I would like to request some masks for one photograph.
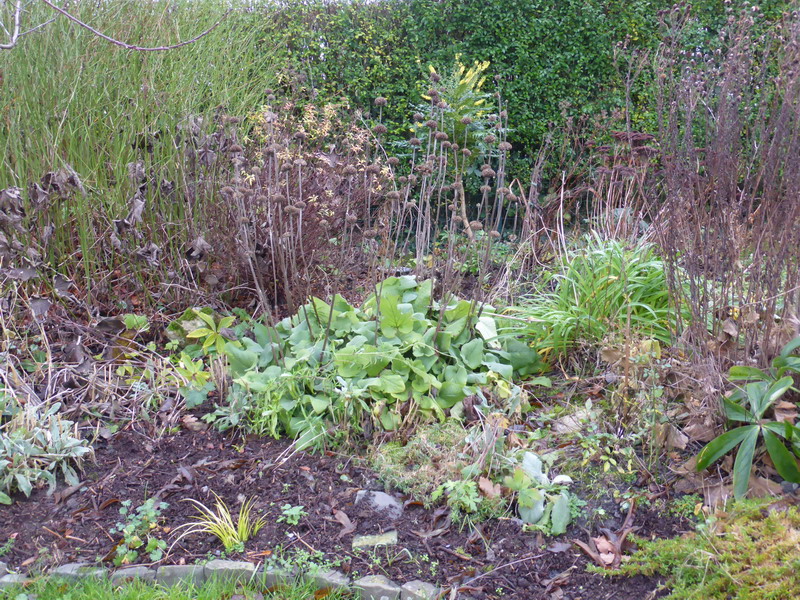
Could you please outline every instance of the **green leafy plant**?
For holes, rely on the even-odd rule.
[[[284,432],[299,437],[301,447],[322,443],[332,431],[357,432],[368,422],[383,430],[397,430],[403,422],[402,408],[409,402],[420,419],[444,419],[450,414],[458,415],[466,396],[494,396],[511,406],[521,407],[527,403],[524,390],[510,383],[514,376],[526,376],[543,369],[538,354],[523,342],[509,335],[500,340],[490,308],[464,300],[452,299],[444,306],[432,300],[432,283],[407,276],[386,279],[359,309],[337,295],[331,305],[315,297],[294,316],[283,320],[274,327],[257,324],[253,326],[253,338],[242,338],[242,349],[228,343],[226,347],[233,383],[227,404],[207,418],[220,421],[224,427],[243,422],[256,433],[277,436]]]
[[[202,341],[201,348],[207,352],[212,349],[218,354],[223,354],[227,341],[222,332],[222,330],[231,326],[235,320],[235,316],[230,316],[222,317],[219,321],[215,321],[214,317],[202,311],[196,311],[197,317],[203,321],[205,325],[189,332],[186,336],[188,339]]]
[[[0,503],[8,504],[12,502],[10,494],[20,490],[28,497],[36,486],[47,482],[50,494],[55,490],[57,473],[61,472],[69,485],[78,485],[79,479],[76,470],[80,468],[84,459],[92,455],[92,450],[87,441],[79,438],[74,423],[64,419],[58,413],[61,405],[57,403],[49,407],[36,407],[29,405],[14,411],[14,416],[0,428]]]
[[[509,314],[521,318],[527,323],[526,329],[535,340],[536,347],[544,354],[563,355],[581,342],[596,344],[608,338],[609,334],[647,336],[668,344],[675,319],[675,313],[670,300],[663,261],[655,255],[652,246],[641,243],[631,247],[617,240],[603,240],[596,236],[589,236],[584,248],[569,252],[536,294],[528,299],[523,298],[518,308],[509,309]]]
[[[504,477],[504,483],[507,488],[516,494],[518,513],[526,524],[550,535],[559,535],[565,533],[571,519],[571,497],[565,486],[572,481],[567,477],[561,475],[551,481],[544,472],[541,460],[531,452],[524,452],[519,466],[515,467],[511,476]]]
[[[478,505],[480,498],[477,485],[474,481],[468,480],[452,480],[446,482],[434,491],[432,495],[432,500],[437,501],[446,493],[447,505],[459,513],[475,513],[478,509]]]
[[[195,517],[195,522],[182,525],[176,528],[175,532],[185,529],[176,539],[173,546],[186,536],[198,533],[206,533],[215,536],[223,545],[226,552],[243,551],[245,543],[260,531],[266,523],[264,515],[253,519],[252,510],[254,499],[248,500],[242,503],[235,523],[230,509],[219,496],[214,495],[216,502],[213,510],[195,499],[187,499],[199,510],[199,515]]]
[[[166,542],[155,535],[162,513],[169,505],[164,502],[158,502],[153,498],[149,498],[133,511],[131,510],[132,502],[128,500],[123,501],[119,511],[124,520],[117,523],[108,533],[119,533],[122,537],[115,550],[114,564],[118,566],[135,562],[139,555],[139,551],[144,551],[153,563],[163,558],[166,547]]]
[[[768,453],[778,473],[785,480],[800,484],[800,471],[795,457],[785,444],[790,444],[796,456],[800,456],[800,430],[789,421],[768,419],[765,414],[791,389],[795,390],[793,376],[800,373],[800,357],[791,354],[800,347],[800,338],[796,338],[784,347],[772,363],[771,369],[766,371],[753,367],[732,367],[728,377],[733,381],[747,382],[741,387],[737,387],[729,397],[722,399],[727,420],[746,424],[730,430],[708,443],[697,456],[697,471],[702,471],[738,446],[738,450],[733,469],[734,494],[737,499],[743,497],[748,489],[751,470],[758,442],[762,437]]]
[[[305,507],[301,505],[292,505],[288,503],[281,506],[281,515],[277,518],[277,522],[283,522],[293,526],[298,525],[302,518],[308,514],[305,510]]]

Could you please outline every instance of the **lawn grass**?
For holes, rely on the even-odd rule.
[[[112,598],[116,600],[218,600],[231,597],[238,594],[249,600],[259,597],[257,593],[262,593],[265,600],[307,600],[323,597],[329,600],[350,600],[356,598],[352,593],[331,590],[324,596],[320,596],[315,585],[299,582],[269,589],[265,589],[255,584],[244,586],[235,584],[212,581],[197,587],[186,585],[178,585],[170,588],[138,580],[119,585],[107,579],[87,579],[71,582],[60,579],[41,578],[33,580],[29,586],[12,588],[0,591],[0,600],[91,600],[104,600]]]

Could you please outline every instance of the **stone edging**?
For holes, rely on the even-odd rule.
[[[179,583],[184,583],[198,586],[211,579],[233,582],[243,582],[258,581],[269,587],[301,578],[310,581],[320,589],[344,589],[359,593],[361,600],[434,600],[440,596],[441,589],[429,583],[417,580],[399,586],[383,575],[370,575],[353,581],[343,573],[333,570],[310,570],[304,573],[293,570],[258,567],[249,562],[214,559],[204,565],[166,566],[151,568],[144,566],[132,566],[112,571],[87,563],[69,563],[50,570],[48,576],[73,580],[86,577],[110,577],[113,582],[121,583],[135,579],[153,582],[169,587]],[[9,573],[5,563],[0,562],[0,590],[23,584],[28,580],[24,575]]]

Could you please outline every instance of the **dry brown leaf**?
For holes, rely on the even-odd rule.
[[[601,537],[592,538],[596,546],[598,551],[601,555],[605,553],[611,553],[613,556],[614,550],[614,546],[605,536],[599,536]]]
[[[182,424],[187,430],[196,432],[201,431],[205,431],[208,427],[208,425],[200,421],[192,415],[188,414],[181,419]]]
[[[615,556],[616,555],[612,552],[605,553],[601,552],[599,555],[602,562],[609,566],[613,564]]]
[[[343,511],[336,509],[333,513],[335,519],[344,527],[339,533],[337,537],[341,538],[343,536],[353,532],[356,528],[347,515]]]
[[[494,483],[484,476],[480,477],[478,482],[478,486],[480,490],[487,498],[492,499],[496,498],[500,496],[502,491],[500,484]]]
[[[779,401],[774,406],[774,417],[776,421],[790,422],[790,424],[794,424],[797,418],[798,412],[796,403],[785,401]]]

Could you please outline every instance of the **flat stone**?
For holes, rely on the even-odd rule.
[[[350,579],[344,574],[338,571],[332,570],[325,570],[316,572],[309,573],[307,577],[318,589],[328,589],[332,590],[345,589],[349,589],[350,583]]]
[[[4,562],[0,562],[0,576],[2,576],[8,573],[8,571],[7,564]]]
[[[365,548],[390,545],[396,545],[398,542],[398,535],[396,529],[382,534],[358,536],[353,537],[352,546],[353,549],[360,548]]]
[[[362,600],[399,600],[402,590],[390,580],[382,575],[370,575],[362,578],[354,582],[353,586],[360,594]]]
[[[394,521],[401,517],[403,512],[403,503],[395,497],[380,491],[362,490],[356,493],[355,505],[365,505],[390,520]]]
[[[155,570],[142,566],[134,566],[132,567],[123,568],[112,573],[111,577],[112,583],[120,583],[130,581],[137,579],[151,582],[155,580],[156,574]]]
[[[6,574],[0,578],[0,590],[5,589],[21,586],[28,581],[27,577],[21,574]]]
[[[104,569],[89,563],[68,563],[51,570],[49,574],[53,577],[70,579],[91,578],[89,577],[99,578],[108,574]]]
[[[205,576],[206,580],[214,579],[218,581],[223,581],[227,583],[237,583],[248,582],[255,577],[256,569],[254,564],[244,561],[235,561],[220,559],[214,559],[205,564]]]
[[[405,584],[401,588],[401,600],[435,600],[438,596],[440,592],[440,588],[432,584],[418,580],[414,580]]]
[[[156,575],[156,581],[161,585],[165,587],[172,587],[180,583],[189,584],[195,586],[200,586],[205,580],[205,568],[201,565],[172,565],[170,566],[162,566],[158,568]]]
[[[298,574],[297,570],[293,568],[289,569],[276,567],[262,567],[256,572],[255,579],[265,587],[269,588],[292,582],[297,578]]]

